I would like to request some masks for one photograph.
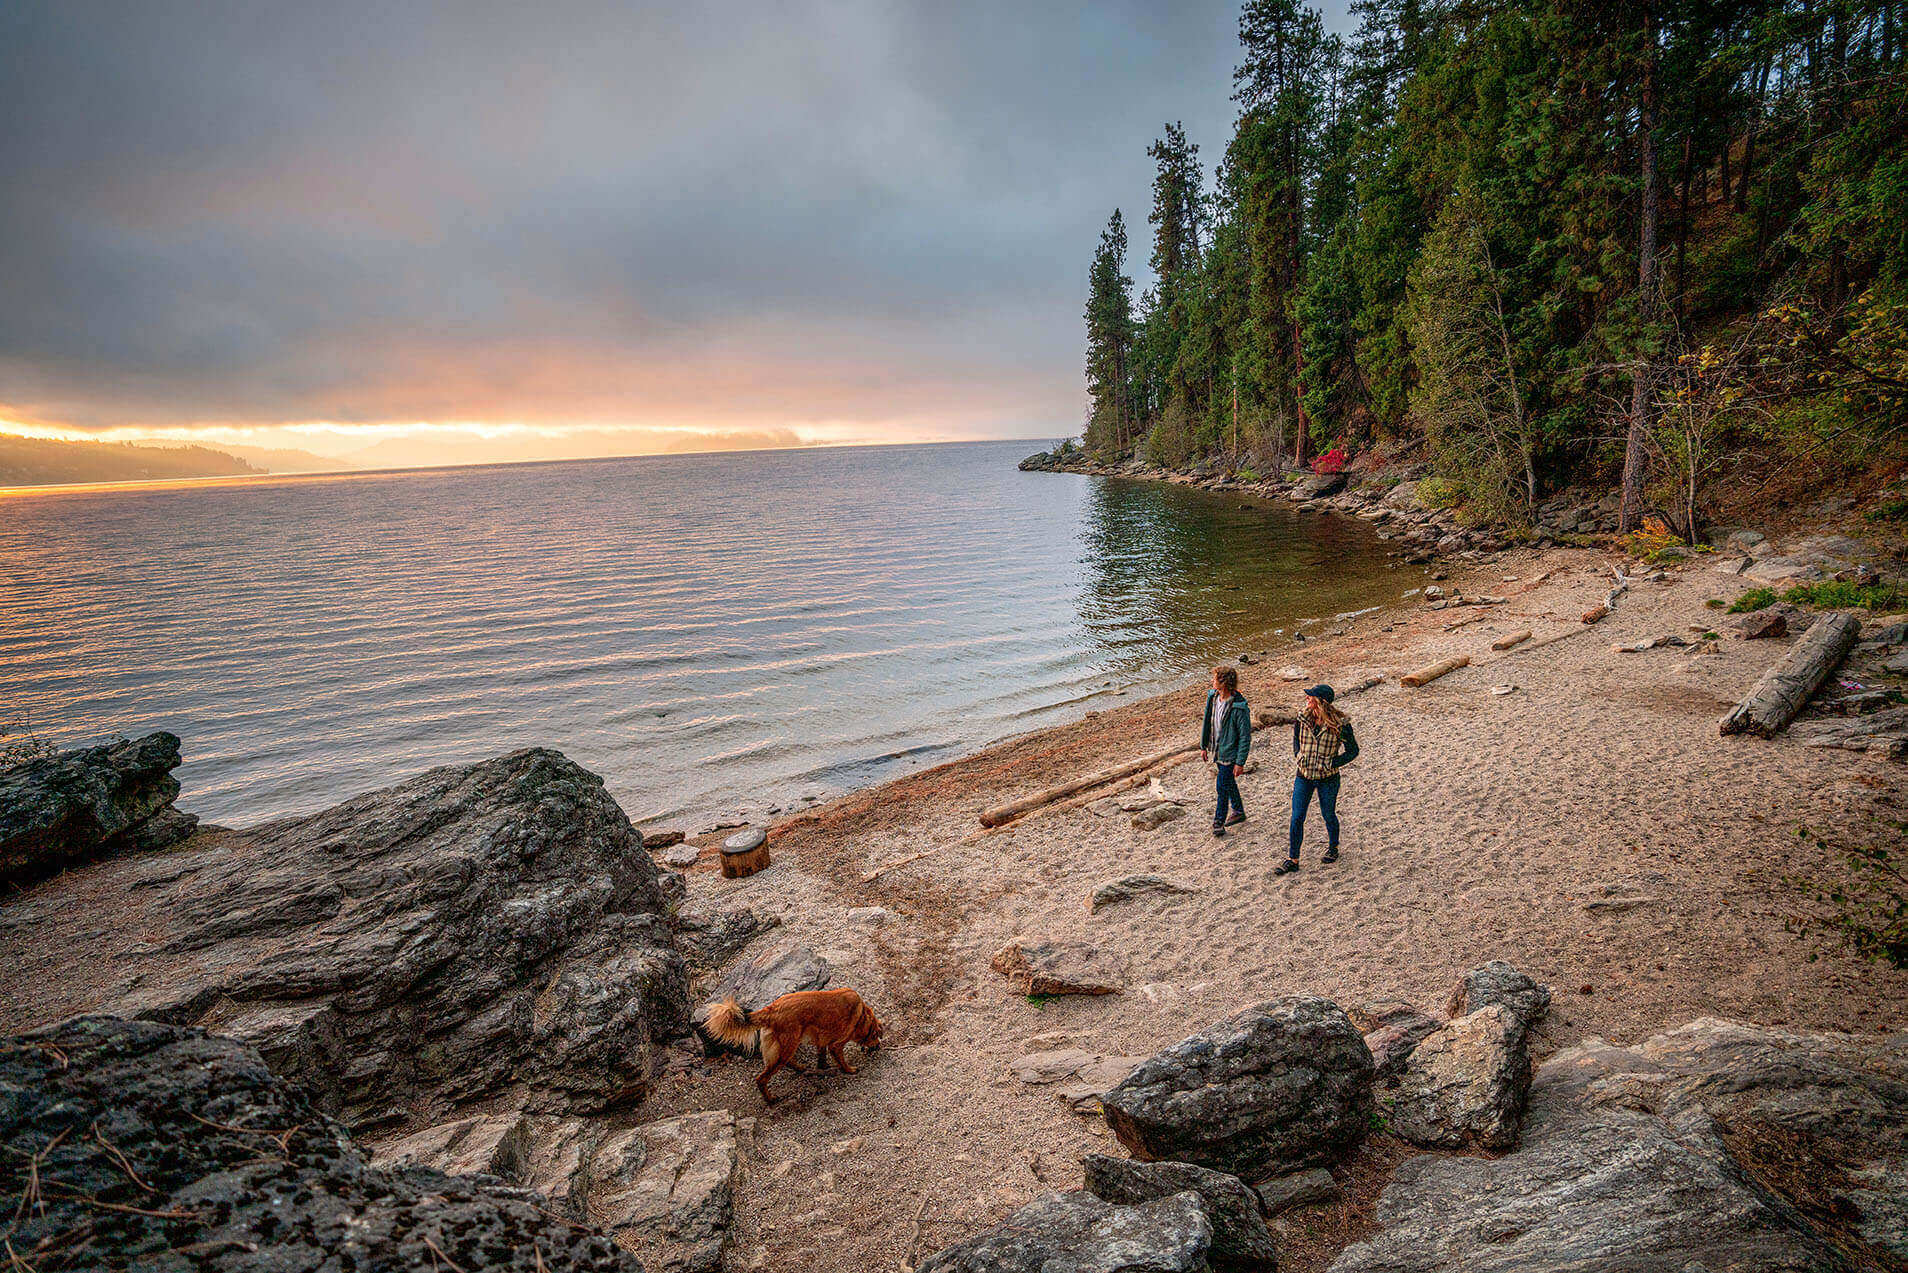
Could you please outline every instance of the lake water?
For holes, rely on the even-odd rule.
[[[445,762],[472,761],[526,745],[551,745],[599,774],[635,820],[695,830],[721,817],[841,792],[1117,701],[1111,696],[1231,657],[1274,629],[1395,599],[1405,584],[1367,525],[1170,485],[1016,471],[1035,443],[1011,442],[679,456],[26,494],[0,498],[0,723],[71,745],[163,727],[184,738],[181,806],[228,826],[314,809]]]

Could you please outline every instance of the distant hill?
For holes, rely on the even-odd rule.
[[[276,448],[223,444],[220,450],[270,473],[299,473],[348,471],[363,467],[354,461],[318,454],[296,448]]]
[[[169,479],[257,474],[265,471],[229,454],[201,446],[160,447],[118,443],[60,441],[0,435],[0,486],[14,486]]]

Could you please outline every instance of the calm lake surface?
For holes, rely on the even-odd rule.
[[[598,773],[635,820],[687,828],[853,788],[1117,701],[1112,695],[1230,658],[1276,629],[1396,599],[1406,584],[1367,525],[1164,484],[1016,472],[1015,463],[1040,445],[1010,442],[698,455],[31,494],[0,498],[0,722],[73,745],[164,728],[184,738],[181,806],[227,826],[312,810],[441,764],[547,744]]]

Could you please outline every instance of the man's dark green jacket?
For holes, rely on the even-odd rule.
[[[1217,692],[1209,690],[1202,725],[1200,747],[1212,753],[1213,762],[1220,764],[1244,764],[1250,752],[1252,732],[1249,707],[1243,695],[1235,694],[1228,701],[1221,720],[1214,722]]]

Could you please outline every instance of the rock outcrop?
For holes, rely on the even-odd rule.
[[[1372,1110],[1373,1062],[1363,1038],[1338,1005],[1318,997],[1295,997],[1252,1007],[1151,1057],[1102,1098],[1108,1124],[1131,1153],[1144,1160],[1175,1159],[1223,1170],[1250,1180],[1334,1162],[1356,1145],[1366,1132]]]
[[[279,1074],[305,1083],[354,1129],[380,1125],[516,1085],[533,1109],[593,1111],[640,1098],[649,1088],[661,1040],[687,1032],[686,971],[664,920],[656,867],[599,778],[552,751],[539,748],[474,765],[442,768],[318,813],[228,834],[178,867],[170,896],[148,910],[157,938],[132,961],[131,985],[108,1008],[121,1015],[206,1026],[256,1044]]]
[[[1908,1037],[1805,1033],[1705,1019],[1627,1049],[1593,1041],[1553,1056],[1536,1076],[1522,1147],[1498,1159],[1418,1157],[1403,1163],[1376,1210],[1382,1232],[1344,1252],[1332,1273],[1400,1273],[1459,1268],[1483,1273],[1618,1267],[1643,1273],[1679,1273],[1686,1269],[1829,1270],[1849,1267],[1848,1253],[1870,1248],[1864,1262],[1881,1268],[1908,1255]]]
[[[42,1272],[123,1267],[284,1273],[349,1268],[428,1272],[448,1268],[593,1273],[641,1273],[641,1264],[602,1233],[551,1215],[537,1196],[492,1179],[451,1177],[422,1167],[370,1167],[339,1126],[310,1106],[302,1092],[272,1075],[257,1052],[232,1040],[177,1026],[90,1016],[5,1041],[0,1059],[0,1195],[23,1200],[7,1237],[15,1261]]]
[[[1532,1076],[1527,1029],[1510,1005],[1496,1002],[1449,1023],[1423,1037],[1397,1074],[1395,1091],[1385,1098],[1392,1130],[1410,1142],[1426,1147],[1508,1149],[1517,1144]]]
[[[1210,1268],[1208,1257],[1213,1231],[1198,1194],[1188,1192],[1134,1206],[1114,1205],[1084,1191],[1046,1196],[1018,1210],[1003,1225],[935,1254],[918,1266],[917,1273],[1203,1273]]]
[[[0,886],[23,884],[122,849],[159,849],[188,837],[197,826],[197,818],[172,808],[181,787],[171,772],[181,761],[180,738],[158,731],[142,738],[37,757],[0,769]]]
[[[1216,1270],[1267,1271],[1276,1268],[1276,1249],[1262,1216],[1258,1196],[1235,1176],[1186,1163],[1172,1162],[1147,1163],[1095,1154],[1082,1159],[1085,1189],[1105,1201],[1125,1205],[1141,1204],[1189,1191],[1199,1195],[1212,1229],[1210,1262]]]
[[[1449,993],[1445,1007],[1447,1015],[1455,1019],[1495,1004],[1505,1004],[1526,1030],[1533,1027],[1549,1007],[1551,1000],[1550,990],[1502,960],[1494,960],[1466,973]]]

